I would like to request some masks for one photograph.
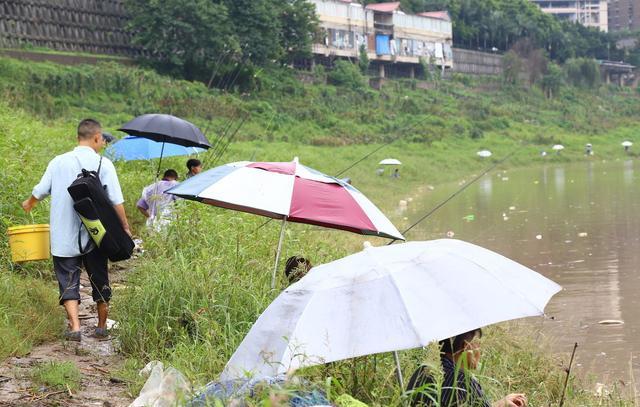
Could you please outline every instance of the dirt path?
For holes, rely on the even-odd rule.
[[[128,392],[127,385],[116,375],[125,359],[116,352],[117,344],[112,340],[100,341],[90,337],[97,323],[96,309],[91,297],[91,290],[84,271],[81,280],[81,304],[80,311],[82,335],[82,343],[68,342],[61,340],[35,347],[27,356],[9,358],[0,364],[0,406],[127,406],[134,400]],[[71,361],[77,366],[81,374],[80,389],[75,392],[64,391],[60,389],[39,388],[31,382],[30,377],[33,368],[39,364],[47,361]],[[117,287],[123,279],[127,266],[126,262],[111,266],[110,277],[114,295],[117,295]]]

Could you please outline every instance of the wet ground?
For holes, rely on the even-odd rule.
[[[115,351],[117,344],[112,340],[101,341],[90,337],[97,323],[95,304],[91,298],[91,291],[85,273],[81,280],[81,304],[80,313],[82,329],[82,343],[61,340],[35,347],[27,356],[7,358],[0,366],[0,406],[128,406],[134,398],[128,394],[126,382],[117,376],[123,360]],[[30,377],[34,368],[41,363],[51,361],[69,361],[74,363],[80,371],[82,377],[78,391],[41,387],[31,382]],[[114,289],[118,285],[117,281],[122,279],[123,267],[119,264],[112,267],[111,282]],[[64,327],[60,327],[62,333]]]

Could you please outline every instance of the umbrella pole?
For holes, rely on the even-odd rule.
[[[397,351],[393,351],[393,355],[396,367],[396,373],[399,385],[400,385],[401,389],[403,393],[405,388],[400,364],[399,355]]]
[[[156,181],[158,180],[161,169],[161,166],[163,155],[165,145],[165,141],[163,139],[161,150],[161,154],[159,160],[159,162],[156,175]]]
[[[280,234],[276,255],[274,267],[272,275],[271,286],[271,290],[275,289],[278,264],[281,252],[284,236],[285,227],[286,227],[287,218],[286,215],[283,219]]]

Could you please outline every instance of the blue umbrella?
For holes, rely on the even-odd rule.
[[[157,142],[146,138],[134,136],[126,136],[126,137],[111,145],[106,149],[105,154],[107,157],[115,161],[118,160],[130,161],[135,160],[147,160],[164,157],[175,156],[180,156],[201,153],[205,149],[196,147],[187,147],[167,142],[164,143],[164,151],[162,142]]]

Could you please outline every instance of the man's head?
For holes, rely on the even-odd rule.
[[[475,369],[479,363],[480,355],[480,350],[478,341],[482,336],[482,330],[478,328],[453,337],[443,340],[439,342],[441,349],[441,353],[451,356],[456,363],[462,357],[466,368],[471,369]]]
[[[84,119],[78,124],[77,132],[78,144],[90,147],[95,151],[98,152],[107,144],[104,138],[103,138],[101,125],[97,120],[91,119]]]
[[[202,164],[200,160],[191,158],[187,161],[186,165],[190,173],[194,175],[200,173],[202,170]]]
[[[162,179],[166,181],[174,181],[178,179],[178,175],[176,171],[172,169],[169,169],[164,172],[163,177]]]

